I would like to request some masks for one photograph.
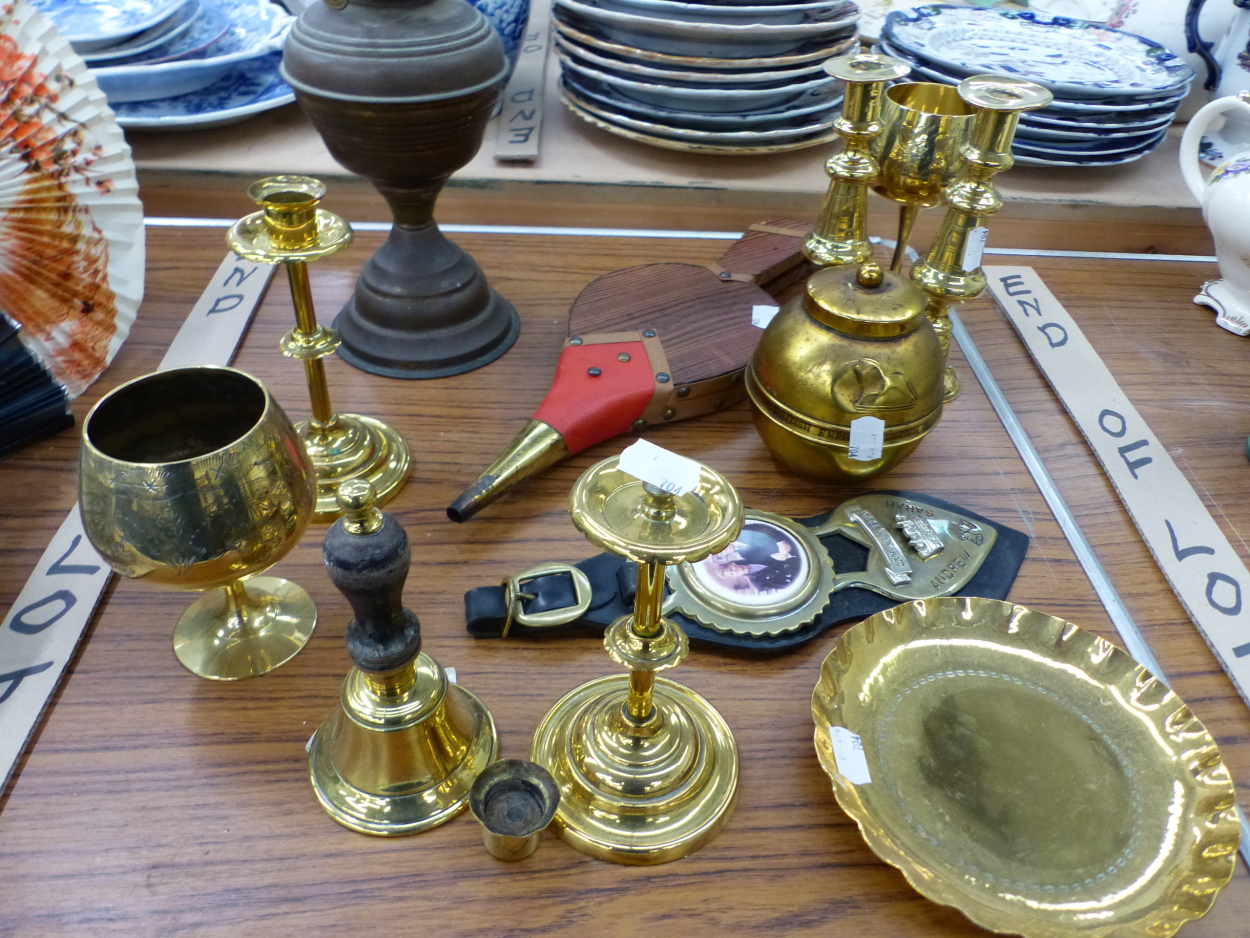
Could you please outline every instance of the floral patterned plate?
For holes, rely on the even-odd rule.
[[[277,51],[263,58],[243,63],[231,69],[224,78],[204,89],[175,97],[120,104],[113,108],[120,126],[129,130],[173,131],[206,129],[236,123],[256,114],[293,102],[295,95],[280,75],[281,53]]]
[[[32,0],[32,5],[50,19],[62,36],[80,53],[104,47],[157,25],[173,14],[182,4],[183,0]]]
[[[892,45],[964,77],[988,71],[1036,81],[1062,97],[1095,98],[1130,95],[1162,95],[1182,93],[1195,75],[1191,68],[1168,49],[1153,40],[1082,20],[979,8],[929,5],[906,12],[895,11],[888,16],[881,35]]]

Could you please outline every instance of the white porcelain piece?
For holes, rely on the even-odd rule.
[[[844,18],[852,12],[853,5],[845,0],[815,0],[805,3],[753,4],[749,5],[696,2],[691,3],[674,0],[586,0],[591,5],[603,9],[686,22],[727,24],[732,25],[788,25]]]
[[[660,68],[598,53],[592,49],[577,44],[557,31],[554,36],[556,46],[565,53],[590,66],[622,73],[643,80],[690,82],[709,84],[739,85],[748,82],[758,83],[804,81],[810,78],[827,75],[821,62],[788,69],[767,69],[756,71],[714,71],[699,69]]]
[[[1211,304],[1223,317],[1250,321],[1250,226],[1245,223],[1250,214],[1250,147],[1221,162],[1207,177],[1199,161],[1199,147],[1203,136],[1212,122],[1228,113],[1237,114],[1250,121],[1250,105],[1245,96],[1229,96],[1214,101],[1202,108],[1189,123],[1182,137],[1179,156],[1182,175],[1195,198],[1202,206],[1204,219],[1213,236],[1221,281],[1205,285],[1195,302],[1203,302],[1203,296],[1216,298],[1218,305]]]
[[[183,0],[32,0],[32,5],[42,12],[79,54],[93,51],[118,42],[161,23],[178,9]]]
[[[104,63],[158,50],[174,41],[177,37],[190,29],[201,12],[201,0],[185,0],[172,15],[162,22],[123,41],[96,51],[83,53],[84,60],[90,67],[97,67]]]

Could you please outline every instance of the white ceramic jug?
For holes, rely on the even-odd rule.
[[[1226,115],[1236,115],[1250,123],[1250,91],[1240,95],[1221,98],[1203,107],[1190,122],[1182,137],[1180,148],[1180,167],[1184,178],[1194,196],[1202,206],[1204,218],[1213,236],[1221,279],[1205,283],[1193,302],[1212,307],[1217,312],[1217,323],[1240,336],[1250,334],[1250,222],[1250,147],[1220,163],[1207,179],[1199,158],[1199,146],[1209,124]]]
[[[1250,89],[1250,0],[1190,0],[1186,17],[1186,35],[1189,48],[1201,56],[1208,66],[1206,88],[1214,90],[1216,100]],[[1203,161],[1213,165],[1250,147],[1250,116],[1235,111],[1225,115],[1226,119],[1206,131],[1201,153]],[[1214,3],[1232,14],[1220,29],[1206,19]],[[1200,77],[1204,70],[1198,69]]]

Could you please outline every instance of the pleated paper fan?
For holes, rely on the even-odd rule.
[[[100,375],[127,336],[143,295],[144,257],[143,215],[133,161],[124,136],[86,64],[29,0],[0,3],[0,310],[20,326],[19,337],[72,399]]]

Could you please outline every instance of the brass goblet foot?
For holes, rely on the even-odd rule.
[[[736,802],[739,761],[736,743],[725,720],[708,701],[690,689],[671,680],[656,678],[651,697],[653,708],[650,718],[639,722],[629,717],[630,675],[606,676],[578,687],[559,700],[536,729],[530,758],[549,769],[561,787],[561,799],[553,823],[557,835],[581,852],[618,863],[641,865],[662,863],[688,855],[713,839],[726,823]]]
[[[258,676],[276,668],[292,658],[305,644],[314,630],[317,614],[314,602],[305,590],[292,582],[276,577],[258,576],[207,592],[183,613],[174,631],[174,651],[179,661],[191,672],[202,678],[229,681]]]
[[[406,482],[411,466],[411,451],[401,435],[390,426],[375,418],[352,414],[338,414],[328,427],[319,426],[315,421],[304,421],[296,425],[296,430],[305,444],[316,473],[316,505],[314,515],[317,522],[331,522],[341,513],[336,500],[339,486],[348,480],[363,479],[371,483],[376,493],[376,505],[382,505],[389,501]]]

